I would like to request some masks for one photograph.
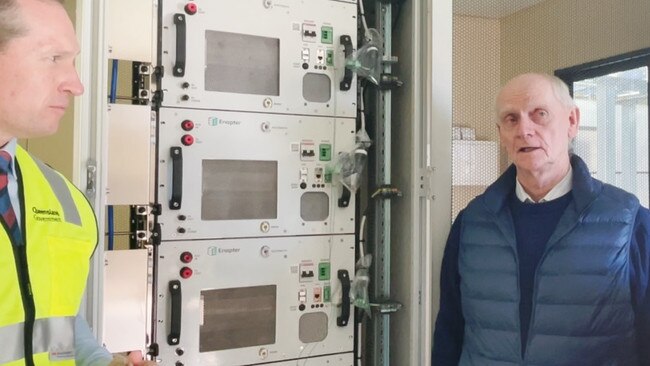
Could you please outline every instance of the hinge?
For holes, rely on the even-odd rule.
[[[97,168],[95,160],[89,159],[86,166],[87,172],[86,191],[86,195],[90,201],[95,197],[96,193],[96,182]]]
[[[420,171],[419,178],[420,176],[419,189],[419,196],[428,198],[435,199],[435,194],[434,196],[433,188],[435,168],[433,167],[426,167]]]
[[[151,234],[151,238],[154,245],[159,246],[161,243],[161,227],[159,223],[155,223],[154,227]]]

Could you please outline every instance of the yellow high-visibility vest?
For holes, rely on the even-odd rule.
[[[21,204],[23,245],[14,247],[8,234],[3,219],[0,231],[0,342],[0,364],[13,366],[30,364],[32,359],[34,365],[75,365],[74,354],[74,325],[86,283],[90,260],[97,244],[98,237],[96,219],[91,206],[83,194],[62,175],[31,156],[18,145],[16,154],[19,194]]]

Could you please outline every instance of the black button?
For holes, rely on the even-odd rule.
[[[309,68],[309,65],[307,63],[303,63],[302,66],[303,70],[304,68],[305,70]]]
[[[299,306],[299,310],[302,311],[304,311],[306,307],[304,304],[300,304]]]
[[[300,184],[300,188],[302,189],[306,189],[307,185],[305,182],[303,182]]]

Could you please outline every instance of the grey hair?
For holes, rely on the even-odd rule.
[[[495,99],[494,105],[496,114],[498,117],[499,109],[499,105],[498,101],[505,87],[514,80],[523,77],[528,77],[533,76],[541,78],[547,82],[548,82],[557,100],[566,108],[571,109],[577,106],[570,94],[569,88],[563,80],[553,75],[542,73],[528,73],[524,74],[521,74],[509,80],[500,90]]]
[[[0,53],[4,50],[8,42],[17,37],[22,35],[27,31],[24,25],[21,21],[19,6],[16,0],[0,0]],[[41,0],[44,1],[54,1],[62,5],[64,4],[64,0]]]
[[[551,86],[556,97],[565,107],[570,108],[576,107],[576,103],[570,94],[569,88],[565,82],[561,79],[553,75],[545,74],[541,73],[536,75],[538,75],[548,81]]]

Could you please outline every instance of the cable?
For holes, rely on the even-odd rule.
[[[365,117],[365,112],[364,93],[364,89],[363,85],[359,85],[360,93],[360,106],[359,111],[360,109],[361,130],[365,131],[366,129],[365,122],[366,124]]]
[[[112,205],[110,205],[109,204],[107,213],[108,219],[108,250],[112,252],[114,245],[114,209]]]
[[[111,89],[110,91],[109,100],[110,103],[115,103],[116,99],[117,82],[118,74],[118,60],[113,60],[112,67]]]
[[[107,207],[108,245],[108,250],[112,251],[114,247],[114,208],[111,204]],[[118,73],[118,60],[113,60],[112,67],[111,90],[110,88],[109,101],[110,103],[114,104],[116,100],[116,96]]]
[[[359,0],[358,2],[359,6],[361,19],[364,30],[364,38],[367,37],[368,33],[368,26],[366,20],[364,7],[363,2],[363,0]]]
[[[365,255],[365,247],[364,249],[365,241],[365,237],[364,233],[366,220],[366,215],[363,215],[361,219],[359,230],[359,250],[360,258],[363,258]]]

